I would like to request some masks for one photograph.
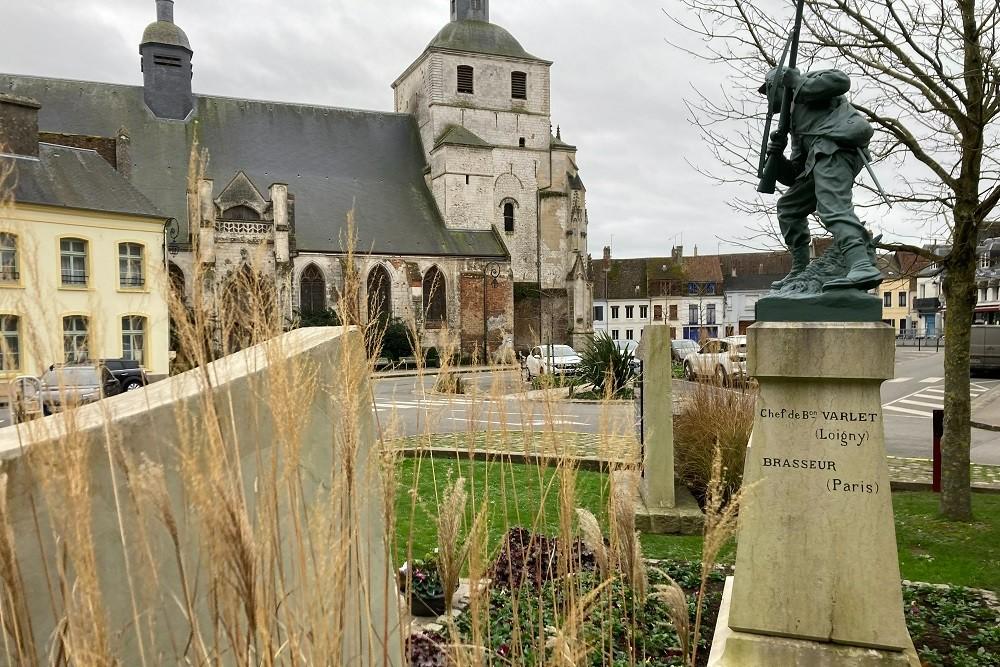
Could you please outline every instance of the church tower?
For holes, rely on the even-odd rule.
[[[471,20],[489,22],[489,0],[451,0],[451,21]]]
[[[515,284],[514,311],[515,346],[523,347],[544,342],[580,344],[593,329],[587,248],[586,194],[576,164],[576,148],[553,135],[550,111],[550,74],[552,62],[530,54],[509,31],[489,21],[489,0],[450,0],[450,19],[406,71],[393,84],[396,111],[414,115],[429,167],[428,182],[448,229],[494,232],[506,247]]]
[[[186,35],[174,22],[174,0],[156,0],[157,20],[145,28],[140,48],[145,103],[155,116],[162,119],[185,120],[195,106],[192,88],[193,69],[192,64],[193,51]]]

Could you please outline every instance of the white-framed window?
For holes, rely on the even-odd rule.
[[[626,306],[625,309],[625,317],[630,320],[634,318],[634,306]]]
[[[644,320],[648,319],[648,305],[639,305],[640,315],[640,319]]]
[[[17,235],[10,233],[4,232],[0,234],[0,281],[9,282],[15,282],[19,280],[18,253]]]
[[[82,362],[87,360],[89,356],[89,348],[88,317],[77,315],[63,317],[64,361],[68,363]]]
[[[130,315],[122,317],[122,354],[123,358],[139,362],[142,365],[145,361],[144,356],[146,328],[146,317]]]
[[[615,329],[611,330],[611,337],[614,341],[619,339],[619,330]]]
[[[14,315],[0,315],[0,372],[8,372],[20,370],[20,347],[19,330],[20,318]]]
[[[699,324],[699,309],[697,305],[689,305],[689,324]]]
[[[611,320],[615,320],[619,319],[620,306],[611,306],[610,311],[611,309]]]
[[[626,331],[626,340],[633,340],[634,338],[634,330],[630,329]]]
[[[119,279],[121,288],[142,288],[145,284],[143,246],[137,243],[119,243]]]
[[[604,321],[604,306],[594,306],[594,321]]]
[[[898,307],[906,307],[908,299],[908,293],[904,291],[898,293]]]
[[[86,286],[88,281],[87,250],[87,241],[76,238],[65,238],[60,240],[61,281],[63,285],[74,286]]]
[[[884,292],[883,295],[883,304],[886,309],[892,306],[892,292]]]

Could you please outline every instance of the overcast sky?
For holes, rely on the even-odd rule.
[[[612,243],[616,257],[666,255],[674,244],[684,243],[688,255],[696,243],[703,254],[741,249],[725,241],[739,238],[748,224],[724,203],[734,194],[691,169],[688,162],[711,167],[711,158],[687,121],[683,98],[690,93],[690,84],[716,75],[666,43],[664,38],[683,39],[662,12],[663,0],[492,0],[490,20],[509,29],[529,52],[552,61],[552,122],[561,126],[564,139],[579,146],[579,163],[588,191],[590,253],[599,257],[602,246]],[[393,110],[391,82],[414,60],[449,18],[449,0],[176,0],[174,17],[190,38],[194,54],[194,89],[199,93],[378,110]],[[138,46],[143,29],[155,16],[154,0],[5,0],[0,6],[4,38],[0,44],[0,72],[134,84],[141,83]]]

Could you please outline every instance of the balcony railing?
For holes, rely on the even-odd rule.
[[[14,269],[5,268],[0,270],[0,281],[12,282],[17,281],[21,278],[18,270]]]
[[[145,283],[144,276],[136,276],[122,276],[120,279],[120,287],[122,288],[135,289],[144,287]]]
[[[941,299],[938,297],[933,297],[931,298],[918,298],[913,300],[914,308],[915,310],[921,313],[931,313],[939,311],[942,305]]]
[[[62,274],[62,284],[65,285],[74,285],[72,286],[86,285],[88,280],[88,274],[84,272],[64,272]]]

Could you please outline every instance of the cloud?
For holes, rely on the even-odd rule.
[[[579,147],[579,162],[588,191],[591,252],[597,255],[613,236],[615,256],[667,255],[676,239],[713,251],[721,238],[737,238],[753,221],[739,219],[725,203],[737,193],[733,189],[717,187],[689,165],[711,165],[711,157],[687,119],[683,101],[692,81],[703,84],[718,73],[667,44],[665,38],[684,39],[654,1],[493,0],[490,19],[511,31],[529,52],[552,61],[552,118],[563,130],[563,138]],[[176,0],[175,17],[195,48],[195,89],[200,93],[380,110],[392,109],[391,82],[414,60],[448,19],[448,0],[298,0],[282,3],[265,0]],[[154,0],[20,0],[0,4],[0,25],[5,25],[0,71],[16,73],[135,84],[140,82],[138,43],[145,25],[155,17]]]

